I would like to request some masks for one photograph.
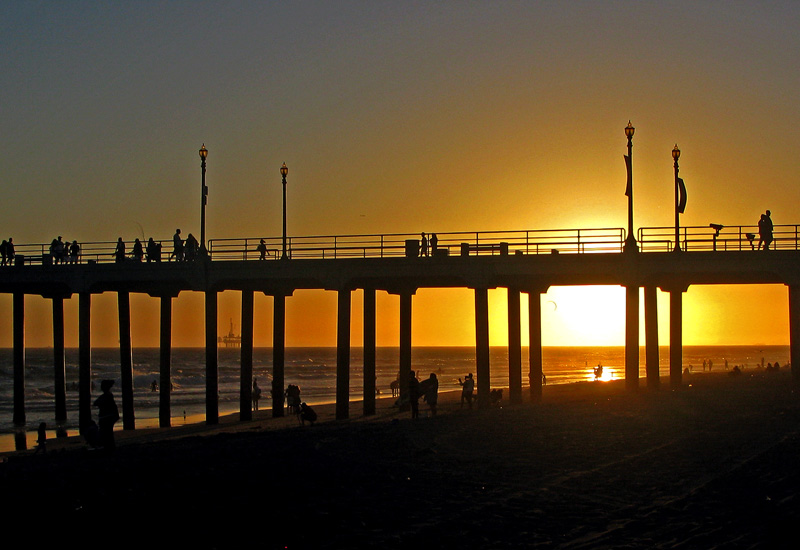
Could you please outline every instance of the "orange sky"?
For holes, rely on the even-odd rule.
[[[4,100],[1,173],[0,232],[19,243],[48,242],[57,235],[83,242],[150,237],[169,240],[176,227],[199,234],[199,146],[209,148],[207,231],[209,238],[275,236],[281,233],[280,165],[289,165],[288,230],[290,235],[362,234],[607,227],[626,226],[624,127],[630,119],[636,128],[633,157],[636,227],[672,225],[673,183],[671,148],[678,142],[689,197],[683,225],[753,224],[768,207],[776,224],[799,223],[797,154],[800,84],[796,67],[800,6],[790,2],[759,3],[666,2],[662,3],[405,2],[195,3],[105,4],[75,2],[64,5],[13,3],[0,7],[0,83]],[[787,289],[783,287],[690,288],[684,299],[685,344],[788,343]],[[559,304],[555,312],[543,307],[545,345],[624,344],[623,290],[551,289],[542,302]],[[414,299],[414,345],[473,345],[471,292],[421,290]],[[298,292],[287,301],[287,345],[335,345],[335,294],[321,292]],[[202,298],[185,292],[175,302],[174,345],[203,345]],[[134,346],[158,345],[158,301],[140,296],[133,300]],[[94,297],[93,338],[98,347],[117,344],[115,296]],[[32,296],[27,301],[29,346],[51,345],[50,304]],[[379,345],[397,345],[397,297],[379,294]],[[490,293],[492,344],[505,344],[505,293]],[[256,345],[270,345],[271,299],[257,298]],[[220,332],[240,318],[238,295],[226,292],[220,304]],[[0,346],[11,345],[11,298],[0,295]],[[67,345],[77,345],[75,299],[67,303]],[[360,342],[360,292],[353,294],[353,341]],[[666,301],[660,307],[662,344],[668,343]]]

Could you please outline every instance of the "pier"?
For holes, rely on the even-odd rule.
[[[240,419],[251,419],[254,293],[273,296],[273,396],[272,416],[283,416],[285,326],[286,304],[296,290],[313,289],[337,292],[336,419],[350,417],[350,330],[352,293],[363,292],[364,362],[363,415],[375,413],[375,293],[380,290],[398,297],[400,313],[398,365],[401,397],[407,392],[411,366],[411,315],[415,292],[422,288],[466,288],[474,290],[476,339],[475,346],[478,407],[488,406],[490,369],[509,369],[509,402],[538,401],[542,393],[542,353],[540,296],[551,286],[616,285],[626,287],[625,378],[628,391],[640,390],[639,339],[640,288],[644,289],[646,352],[645,387],[654,390],[660,387],[656,289],[670,293],[669,386],[676,389],[682,386],[682,294],[692,285],[745,284],[781,284],[788,287],[792,374],[797,386],[800,361],[800,225],[776,225],[770,250],[756,250],[752,237],[758,230],[753,226],[681,227],[676,247],[674,228],[640,228],[633,248],[624,228],[449,233],[437,235],[436,247],[421,248],[418,235],[398,234],[256,238],[209,240],[206,254],[192,261],[136,261],[112,262],[115,243],[86,243],[78,263],[56,264],[41,244],[18,244],[13,264],[0,267],[0,292],[13,294],[14,425],[25,427],[25,295],[38,295],[53,301],[55,417],[58,422],[66,421],[64,365],[64,300],[77,295],[79,311],[79,425],[91,420],[91,320],[93,295],[110,292],[118,295],[121,396],[124,429],[135,429],[130,326],[130,293],[143,293],[160,301],[160,388],[170,388],[172,301],[182,292],[205,293],[206,424],[219,422],[217,356],[218,345],[229,345],[226,336],[217,335],[217,298],[221,291],[241,292],[241,335],[235,338],[241,352]],[[509,364],[490,366],[488,289],[508,288]],[[530,373],[521,373],[521,302],[528,299]],[[170,392],[160,393],[159,426],[170,426]],[[270,253],[261,255],[257,247],[263,239]],[[286,243],[286,256],[277,253]],[[528,394],[522,392],[527,378]]]

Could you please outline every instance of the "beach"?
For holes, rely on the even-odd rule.
[[[437,416],[421,401],[419,420],[393,407],[391,398],[379,400],[377,415],[363,418],[358,403],[351,403],[351,420],[334,421],[332,405],[318,405],[319,422],[302,427],[295,417],[273,419],[267,410],[245,424],[226,417],[217,427],[201,425],[118,433],[115,453],[90,450],[77,438],[50,442],[46,455],[32,450],[6,454],[0,469],[3,519],[8,533],[46,526],[48,533],[69,533],[87,547],[174,543],[183,548],[233,548],[247,543],[260,548],[396,548],[436,546],[450,548],[780,548],[800,514],[800,474],[794,464],[800,450],[800,408],[788,369],[777,372],[755,369],[737,377],[724,372],[684,376],[684,387],[672,391],[666,378],[658,390],[625,391],[624,381],[576,383],[545,387],[541,403],[507,404],[479,410],[460,407],[458,392],[442,392]]]

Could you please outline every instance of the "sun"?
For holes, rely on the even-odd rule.
[[[573,286],[571,287],[552,287],[541,297],[542,305],[542,337],[544,345],[557,346],[601,346],[624,345],[625,315],[625,304],[626,292],[622,286]]]

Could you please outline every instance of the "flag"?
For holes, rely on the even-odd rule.
[[[627,185],[625,193],[626,196],[631,197],[632,195],[632,175],[631,160],[630,156],[624,155],[627,171]]]
[[[686,205],[687,199],[687,192],[682,178],[677,178],[677,182],[679,189],[679,201],[677,207],[679,213],[684,213]]]

